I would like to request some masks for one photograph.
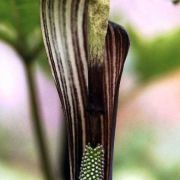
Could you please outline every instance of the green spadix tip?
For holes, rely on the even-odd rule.
[[[109,14],[110,4],[109,0],[91,0],[90,2],[89,0],[88,13],[88,36],[89,48],[89,52],[91,57],[101,57],[104,51],[105,38],[106,36],[107,31]]]

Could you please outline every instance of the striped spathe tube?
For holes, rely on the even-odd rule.
[[[41,16],[42,30],[47,53],[52,71],[60,98],[65,116],[68,133],[69,156],[70,166],[70,174],[71,180],[83,180],[81,170],[83,155],[86,149],[98,149],[100,146],[103,154],[102,165],[99,180],[112,180],[112,166],[114,139],[115,131],[118,94],[119,86],[124,63],[129,47],[129,39],[127,34],[123,28],[116,24],[108,21],[109,10],[108,9],[109,5],[108,0],[41,0]],[[97,13],[104,13],[104,9],[107,9],[107,13],[100,17]],[[102,17],[102,22],[98,20]],[[87,175],[87,180],[89,176]]]

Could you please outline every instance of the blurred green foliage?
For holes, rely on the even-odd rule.
[[[121,172],[126,171],[130,173],[134,170],[138,170],[139,172],[143,172],[145,171],[147,175],[151,175],[152,179],[155,180],[179,180],[180,178],[180,160],[177,164],[170,166],[166,165],[170,162],[166,161],[167,164],[163,164],[160,157],[159,160],[154,153],[154,151],[156,148],[156,143],[158,135],[157,132],[154,127],[145,126],[141,125],[143,126],[137,126],[133,128],[124,130],[123,129],[123,133],[121,133],[121,137],[116,143],[114,162],[114,175],[119,174],[116,172]],[[158,132],[159,134],[159,129]]]
[[[39,25],[39,21],[38,16],[39,18],[38,4],[36,0],[30,0],[32,1],[26,0],[1,0],[0,5],[0,10],[1,8],[0,15],[0,38],[10,43],[14,46],[20,46],[24,45],[24,50],[27,51],[28,49],[28,39],[31,34],[36,30]],[[8,31],[2,29],[4,29],[11,29]],[[34,39],[35,42],[38,39]]]
[[[3,180],[33,180],[31,179],[36,180],[42,180],[42,177],[39,175],[34,173],[32,177],[32,173],[28,170],[21,169],[14,165],[10,165],[3,162],[0,162],[0,179]]]
[[[156,37],[151,38],[147,39],[140,37],[140,35],[131,29],[129,31],[131,42],[131,46],[133,53],[134,57],[133,61],[134,61],[135,70],[141,82],[145,82],[155,78],[161,75],[163,75],[178,68],[180,68],[180,30],[172,31],[174,32],[165,33]]]
[[[12,26],[15,30],[17,34],[21,34],[25,37],[27,37],[39,24],[39,18],[38,20],[39,14],[39,8],[38,1],[36,0],[30,0],[32,1],[26,0],[1,0],[0,5],[0,10],[1,8],[0,15],[0,22],[5,24],[8,25]]]
[[[0,3],[0,39],[4,41],[13,47],[22,58],[22,60],[28,63],[29,62],[37,60],[37,62],[41,64],[42,69],[49,73],[49,68],[47,58],[44,47],[40,28],[40,24],[39,1],[35,0],[1,0]]]

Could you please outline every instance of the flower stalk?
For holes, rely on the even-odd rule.
[[[24,64],[27,81],[28,88],[29,92],[29,97],[32,119],[32,126],[34,131],[34,135],[38,149],[38,154],[40,159],[42,171],[45,179],[48,180],[54,180],[54,176],[52,166],[51,168],[51,163],[49,154],[46,142],[46,138],[44,130],[44,126],[43,126],[41,117],[40,117],[37,99],[36,91],[35,86],[36,88],[35,81],[32,65],[31,63],[27,63],[25,62]]]
[[[68,134],[70,173],[71,180],[82,179],[85,174],[86,180],[90,179],[86,169],[85,156],[87,149],[93,153],[100,147],[103,153],[102,166],[99,164],[98,166],[101,172],[96,173],[103,175],[100,179],[107,180],[112,180],[112,166],[114,139],[119,86],[124,63],[129,47],[129,39],[127,34],[124,29],[118,25],[108,21],[109,11],[109,0],[56,0],[52,1],[48,0],[41,0],[41,15],[42,29],[44,40],[52,71],[63,108]]]

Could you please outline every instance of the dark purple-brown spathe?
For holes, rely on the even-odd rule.
[[[72,1],[70,12],[66,12],[66,4],[69,2],[65,0],[58,1],[58,0],[51,1],[47,0],[42,0],[41,5],[42,28],[47,52],[57,88],[63,108],[65,117],[68,134],[70,173],[71,180],[78,180],[79,178],[81,162],[85,146],[89,144],[94,148],[98,145],[102,145],[104,149],[104,180],[112,180],[112,168],[113,152],[116,118],[117,107],[119,87],[122,71],[129,47],[129,39],[125,30],[115,23],[109,22],[105,42],[103,57],[92,57],[88,54],[87,23],[87,10],[88,2],[86,1],[82,4],[81,11],[79,9],[81,1],[76,0]],[[81,19],[81,15],[84,17]]]

